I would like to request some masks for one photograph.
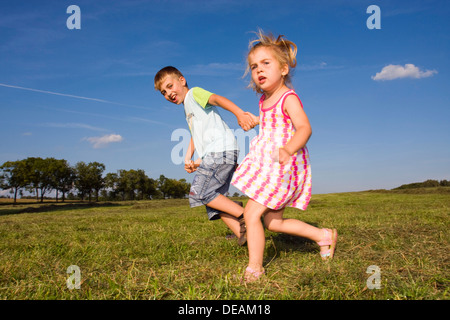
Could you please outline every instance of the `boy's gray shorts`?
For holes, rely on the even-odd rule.
[[[206,205],[206,208],[209,220],[215,220],[220,218],[219,214],[223,212],[214,209],[207,206],[207,204],[216,198],[220,194],[224,195],[229,189],[232,177],[237,165],[238,150],[233,151],[217,152],[209,153],[202,159],[202,163],[197,169],[196,174],[192,183],[189,196],[190,207],[195,207],[203,205]]]

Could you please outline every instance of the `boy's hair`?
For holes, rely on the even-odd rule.
[[[154,85],[156,90],[160,90],[160,87],[162,82],[165,78],[166,76],[171,75],[178,77],[184,77],[182,73],[177,69],[176,68],[171,66],[167,66],[158,71],[154,78]],[[186,81],[186,85],[187,87],[187,83]]]
[[[287,64],[289,68],[289,72],[284,78],[285,84],[290,87],[291,85],[291,75],[293,72],[293,68],[295,68],[297,63],[296,58],[297,50],[297,46],[292,42],[286,39],[284,39],[284,35],[279,35],[276,39],[271,32],[267,35],[260,29],[255,33],[258,37],[257,39],[250,42],[249,45],[249,50],[247,58],[247,62],[248,64],[244,76],[246,76],[250,71],[250,64],[248,59],[249,55],[253,52],[258,48],[263,47],[267,47],[272,49],[275,57],[281,66]],[[261,89],[254,82],[251,78],[249,86],[251,88],[259,93],[263,93]]]

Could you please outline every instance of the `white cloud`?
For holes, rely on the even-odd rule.
[[[435,70],[430,70],[422,71],[417,67],[413,64],[405,64],[405,66],[397,65],[392,65],[392,64],[384,67],[380,72],[376,73],[376,75],[371,77],[372,79],[377,81],[382,80],[391,80],[403,78],[412,78],[417,79],[429,77],[438,72]]]
[[[123,141],[123,137],[121,135],[115,134],[108,134],[110,135],[106,135],[99,137],[91,137],[83,139],[88,141],[92,144],[94,149],[101,148],[106,146],[111,143]]]

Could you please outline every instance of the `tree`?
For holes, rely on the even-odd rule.
[[[130,196],[130,192],[131,184],[129,180],[129,178],[128,171],[123,169],[118,171],[117,178],[117,191],[121,196],[122,200],[126,200]]]
[[[39,202],[39,191],[41,183],[42,177],[43,172],[42,171],[44,167],[43,164],[43,159],[39,157],[29,157],[23,160],[25,164],[26,169],[25,176],[27,184],[27,189],[31,192],[35,191],[36,195],[36,201]]]
[[[444,179],[445,180],[441,180],[439,183],[440,186],[450,186],[450,181],[448,181]]]
[[[43,202],[44,197],[46,193],[54,189],[55,183],[55,177],[57,169],[57,160],[54,158],[48,158],[44,159],[38,158],[35,162],[35,172],[38,172],[39,180],[37,186],[41,193],[41,198],[40,202]]]
[[[96,195],[96,201],[98,201],[99,192],[103,188],[104,184],[104,180],[102,176],[103,172],[105,169],[105,165],[101,163],[96,162],[92,162],[88,164],[81,161],[76,164],[75,169],[76,174],[75,185],[81,194],[82,200],[87,193],[89,201],[91,201],[92,192],[95,191]]]
[[[191,184],[187,183],[185,179],[176,180],[174,179],[169,179],[170,181],[171,187],[169,192],[169,196],[173,198],[183,198],[189,193]]]
[[[109,189],[109,193],[106,189],[106,197],[111,200],[116,200],[118,193],[118,187],[119,181],[118,174],[116,173],[107,173],[104,180],[104,188]]]
[[[165,175],[160,175],[160,176],[157,182],[158,189],[159,189],[163,196],[163,199],[167,198],[169,196],[170,188],[171,188],[169,179],[164,176]]]
[[[8,189],[12,189],[14,194],[14,203],[16,203],[17,195],[18,191],[23,188],[27,185],[26,174],[27,173],[25,163],[22,159],[17,161],[9,161],[4,163],[0,168],[1,171],[0,176],[0,188],[5,190]]]
[[[146,181],[145,182],[145,190],[143,197],[144,199],[144,196],[149,199],[152,199],[156,197],[160,197],[161,192],[158,189],[157,181],[155,179],[149,178],[147,177]]]
[[[95,190],[96,198],[97,203],[99,199],[98,199],[100,191],[103,188],[104,184],[104,180],[102,176],[105,169],[105,165],[101,163],[95,162],[89,163],[89,165],[90,171],[92,175],[92,185],[94,192]]]
[[[62,195],[62,202],[66,201],[65,200],[65,194],[70,191],[73,187],[76,176],[75,175],[75,170],[70,166],[66,160],[56,160],[54,163],[53,173],[52,177],[53,187],[56,191],[56,201],[58,201],[58,191],[61,191]]]
[[[164,175],[160,175],[160,177],[158,181],[158,185],[159,189],[163,194],[164,199],[165,198],[181,198],[185,197],[185,195],[189,193],[190,187],[191,185],[184,179],[179,180],[166,178]]]

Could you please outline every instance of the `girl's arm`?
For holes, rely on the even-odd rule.
[[[285,112],[290,118],[296,131],[292,138],[288,142],[285,146],[279,149],[279,161],[281,165],[287,164],[291,156],[305,146],[309,139],[312,133],[311,125],[306,114],[303,109],[299,100],[295,95],[289,95],[286,99],[284,104]]]
[[[216,94],[212,94],[208,101],[209,104],[222,107],[222,108],[231,112],[236,116],[239,125],[246,131],[251,129],[258,124],[257,119],[254,115],[248,112],[245,112],[230,100],[222,96]]]

